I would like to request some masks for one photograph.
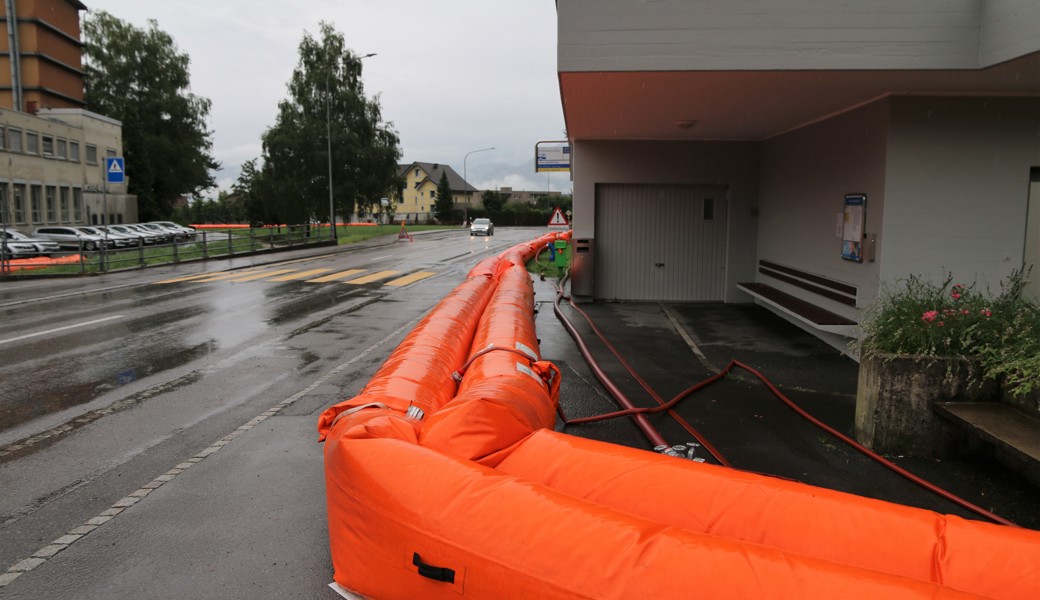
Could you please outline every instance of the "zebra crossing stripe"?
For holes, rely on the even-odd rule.
[[[361,285],[369,283],[373,283],[391,277],[400,273],[399,271],[388,270],[382,271],[363,277],[344,282],[344,283],[356,285]]]
[[[224,272],[212,273],[212,272],[186,276],[155,282],[158,284],[165,284],[192,281],[192,282],[209,281],[217,280],[219,278],[225,278],[256,272],[255,268],[246,271]]]
[[[386,283],[387,286],[399,287],[407,285],[435,275],[437,273],[424,271],[420,271],[415,273],[396,279]]]
[[[303,279],[319,274],[326,273],[332,269],[318,268],[282,276],[270,279],[267,281],[282,282]]]
[[[237,282],[245,282],[254,281],[270,277],[287,273],[291,273],[295,271],[295,269],[278,269],[280,270],[266,271],[262,272],[235,278],[229,278],[228,281]]]
[[[353,269],[344,271],[312,279],[307,280],[308,283],[323,283],[335,281],[349,277],[364,272],[364,269]]]

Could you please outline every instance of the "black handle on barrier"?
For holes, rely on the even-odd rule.
[[[413,553],[413,565],[418,567],[418,574],[424,577],[437,581],[450,583],[454,583],[455,577],[455,570],[444,567],[438,567],[424,563],[418,553]]]

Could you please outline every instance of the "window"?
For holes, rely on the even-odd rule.
[[[59,190],[60,196],[60,214],[64,222],[70,222],[71,215],[69,211],[69,188],[65,187],[61,187]]]
[[[0,124],[0,149],[6,148],[6,129]]]
[[[43,155],[49,157],[54,156],[54,140],[53,136],[44,134],[42,137],[42,143]]]
[[[415,170],[414,175],[415,177],[419,177],[420,171],[418,168],[416,169]]]
[[[82,191],[79,187],[72,190],[73,198],[73,221],[78,223],[82,221],[82,208],[83,210]]]
[[[80,150],[79,142],[73,141],[69,141],[69,154],[68,159],[73,162],[80,162],[79,150]]]
[[[28,154],[39,155],[39,137],[37,133],[33,132],[26,132],[26,153]]]
[[[97,145],[87,144],[85,148],[86,148],[86,160],[87,164],[94,165],[98,165],[97,158]]]
[[[7,200],[8,192],[8,185],[6,181],[0,182],[0,221],[6,224],[10,223],[9,205]]]
[[[398,198],[398,204],[404,204],[405,201],[404,200],[403,196],[400,198]]]
[[[14,183],[12,190],[12,197],[14,222],[18,224],[25,224],[25,208],[24,204],[25,194],[25,184]]]
[[[46,214],[48,222],[57,222],[58,220],[56,212],[56,190],[55,186],[46,186]]]
[[[107,149],[106,150],[106,157],[115,157],[117,156],[116,151],[115,149],[109,148]]]
[[[9,149],[13,152],[22,152],[22,131],[19,129],[10,128],[8,131],[8,143]]]
[[[67,158],[67,141],[60,138],[56,140],[56,153],[57,157],[63,160]]]
[[[30,185],[31,218],[33,223],[42,223],[41,213],[42,193],[42,189],[40,185]]]

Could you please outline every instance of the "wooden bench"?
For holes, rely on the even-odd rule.
[[[757,282],[738,283],[737,287],[761,301],[794,318],[819,330],[851,337],[856,325],[856,321],[827,310],[810,301],[792,295],[765,283]],[[794,268],[760,259],[758,269],[759,273],[768,277],[791,285],[836,302],[855,307],[858,289],[854,286]]]
[[[1025,413],[1007,404],[999,402],[952,402],[948,403],[935,403],[934,408],[938,413],[954,422],[967,428],[995,447],[997,460],[1020,472],[1035,485],[1040,486],[1040,420]]]

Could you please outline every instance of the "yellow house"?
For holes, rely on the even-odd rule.
[[[425,223],[433,220],[433,212],[436,201],[437,189],[442,173],[446,173],[452,190],[453,202],[456,208],[464,209],[480,206],[473,201],[479,202],[479,195],[474,195],[478,190],[471,186],[450,166],[436,163],[420,162],[399,165],[399,175],[405,182],[402,196],[390,199],[395,208],[394,221],[413,223]]]

